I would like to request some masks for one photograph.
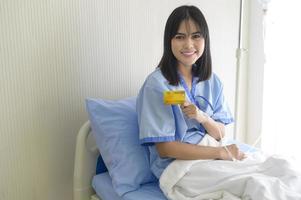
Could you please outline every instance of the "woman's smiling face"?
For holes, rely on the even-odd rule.
[[[190,19],[182,21],[180,25],[176,35],[172,38],[171,43],[171,47],[173,55],[174,55],[178,62],[178,67],[191,67],[202,55],[204,51],[205,46],[205,42],[204,38],[195,22]]]

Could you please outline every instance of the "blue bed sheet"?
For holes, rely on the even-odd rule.
[[[108,172],[106,172],[94,176],[92,181],[92,185],[98,196],[103,200],[122,200],[122,198],[118,196],[118,195],[113,188],[111,178]]]
[[[112,186],[112,182],[108,172],[104,172],[106,173],[99,174],[94,176],[92,183],[92,185],[98,196],[102,198],[102,200],[140,200],[144,199],[161,200],[167,200],[167,199],[162,192],[159,187],[159,183],[158,182],[150,183],[144,185],[139,189],[138,190],[126,193],[122,198],[117,195]]]
[[[255,147],[252,147],[252,146],[238,141],[233,139],[226,139],[226,140],[225,144],[227,145],[232,144],[236,144],[241,151],[245,153],[253,153],[259,151],[259,149]]]

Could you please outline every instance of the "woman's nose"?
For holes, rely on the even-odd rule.
[[[185,41],[185,48],[189,48],[193,47],[193,41],[189,36]]]

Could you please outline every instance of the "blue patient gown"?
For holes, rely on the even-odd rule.
[[[154,144],[158,142],[179,141],[192,144],[198,144],[202,139],[206,133],[206,131],[203,126],[194,119],[188,119],[182,112],[179,105],[165,105],[163,102],[163,91],[171,91],[184,90],[186,94],[186,99],[187,101],[196,103],[200,110],[207,113],[211,118],[224,124],[228,124],[234,121],[223,95],[223,87],[221,82],[215,74],[212,74],[209,80],[197,83],[197,78],[195,77],[193,81],[195,89],[194,92],[188,91],[184,89],[183,84],[176,86],[170,85],[161,72],[161,71],[158,67],[154,72],[149,75],[143,85],[137,97],[137,109],[140,137],[140,143],[149,147],[150,155],[150,160],[151,170],[158,179],[163,171],[174,159],[166,158],[161,158],[158,153]]]

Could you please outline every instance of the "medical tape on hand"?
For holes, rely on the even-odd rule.
[[[255,147],[257,144],[261,139],[261,135],[260,134],[252,145],[251,144],[247,151],[244,152],[244,154],[248,154],[252,149],[255,149]],[[232,161],[237,161],[237,159],[235,159],[235,158],[229,150],[226,145],[222,146],[224,147],[230,157],[231,157]],[[222,142],[222,137],[220,129],[218,129],[221,140]],[[222,143],[221,145],[223,145]]]
[[[232,161],[237,161],[237,160],[232,154],[227,147],[227,146],[222,144],[222,137],[223,139],[220,128],[218,128],[218,130],[220,137],[221,145],[223,145],[223,147],[226,151],[230,157]]]
[[[237,159],[235,159],[235,158],[232,154],[227,147],[228,146],[223,146],[225,150],[226,150],[232,161],[237,161]]]

